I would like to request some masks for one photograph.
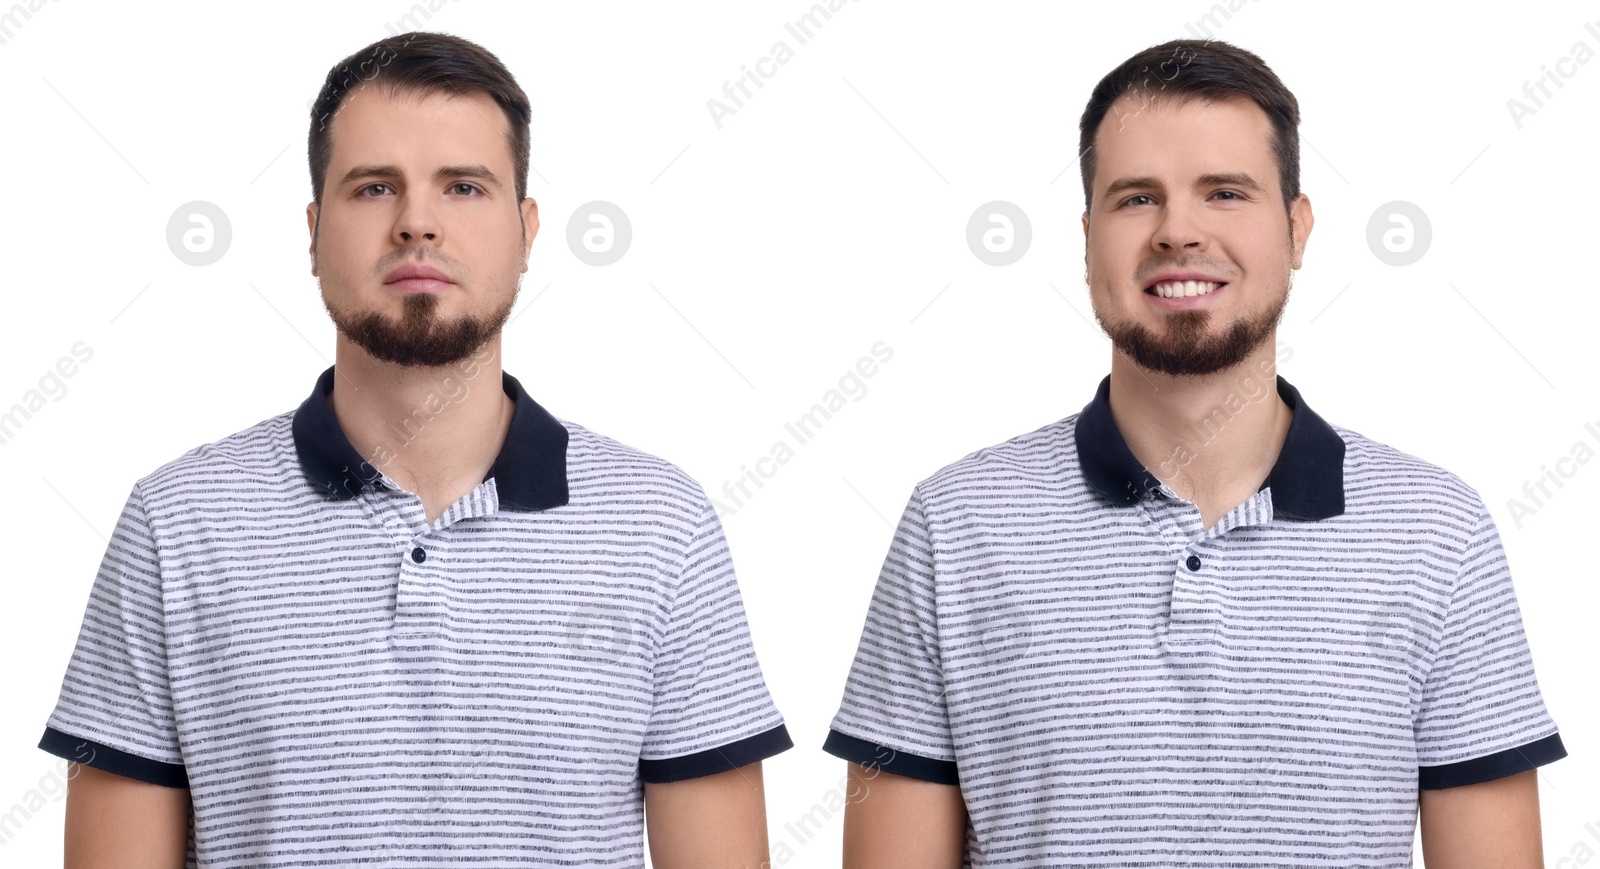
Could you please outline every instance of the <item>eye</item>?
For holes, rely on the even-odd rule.
[[[1138,200],[1141,199],[1153,201],[1148,195],[1142,194],[1137,194],[1123,201],[1122,205],[1124,206],[1134,204],[1134,200]]]
[[[1212,195],[1219,196],[1227,195],[1230,199],[1224,201],[1243,201],[1244,197],[1236,191],[1228,190],[1222,190]]]
[[[377,182],[358,189],[357,194],[362,196],[366,195],[366,192],[375,188],[383,188],[388,191],[393,191],[387,183]]]
[[[462,192],[462,188],[465,188],[469,193],[474,191],[480,193],[483,191],[475,185],[464,182],[458,182],[452,185],[452,189],[457,192]]]

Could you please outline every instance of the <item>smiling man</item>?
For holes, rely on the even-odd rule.
[[[768,859],[761,760],[792,746],[756,662],[729,553],[716,514],[702,488],[675,466],[551,415],[501,368],[501,340],[539,224],[536,202],[527,196],[529,100],[496,57],[462,38],[417,32],[377,42],[333,67],[313,109],[309,139],[311,267],[337,330],[336,358],[300,406],[168,463],[133,486],[94,585],[78,642],[41,746],[76,763],[67,803],[66,865],[123,869],[326,865],[643,867],[645,822],[655,867],[752,867]]]
[[[1424,853],[1429,869],[1522,869],[1541,865],[1536,768],[1566,755],[1537,685],[1503,549],[1479,493],[1447,471],[1322,419],[1277,371],[1276,328],[1314,223],[1298,181],[1297,100],[1256,55],[1222,43],[1183,40],[1156,46],[1127,60],[1096,86],[1080,122],[1087,282],[1095,314],[1113,343],[1111,370],[1082,412],[957,461],[915,487],[882,569],[826,750],[848,760],[856,794],[845,819],[845,867],[1072,866],[1409,866],[1419,803]]]

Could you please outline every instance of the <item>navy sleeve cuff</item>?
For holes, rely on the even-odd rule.
[[[1419,789],[1435,790],[1481,783],[1528,771],[1566,757],[1567,752],[1558,734],[1551,735],[1524,745],[1481,757],[1444,765],[1419,767]]]
[[[641,759],[639,763],[641,780],[648,783],[665,783],[701,777],[725,772],[760,761],[794,747],[785,725],[781,724],[771,730],[718,747],[683,756],[663,759]]]
[[[945,785],[959,785],[958,769],[956,762],[929,758],[900,751],[831,730],[823,746],[824,751],[851,762],[897,775]]]
[[[126,752],[89,740],[78,738],[47,727],[38,747],[45,751],[75,763],[141,781],[173,788],[189,788],[185,766],[156,761]]]

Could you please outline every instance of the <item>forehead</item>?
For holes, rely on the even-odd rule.
[[[1266,114],[1252,100],[1241,98],[1212,101],[1197,98],[1181,103],[1129,94],[1120,98],[1107,112],[1096,135],[1095,189],[1103,189],[1113,179],[1129,175],[1173,178],[1234,170],[1249,172],[1265,185],[1276,180],[1275,159],[1272,150],[1272,126]]]
[[[479,163],[511,165],[505,114],[490,96],[479,93],[460,95],[439,93],[393,92],[386,88],[370,86],[351,91],[330,124],[331,142],[330,167],[357,164],[379,163],[403,166],[407,164]]]

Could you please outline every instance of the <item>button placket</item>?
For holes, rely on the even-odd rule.
[[[1270,493],[1265,490],[1256,493],[1223,516],[1209,529],[1202,528],[1199,508],[1180,499],[1173,507],[1185,511],[1184,518],[1193,518],[1194,533],[1174,546],[1173,580],[1168,612],[1167,641],[1170,645],[1189,646],[1213,645],[1219,642],[1218,634],[1227,619],[1228,602],[1221,587],[1223,580],[1218,569],[1224,548],[1221,540],[1227,532],[1269,522],[1272,515]]]
[[[1166,537],[1171,548],[1173,569],[1171,589],[1168,602],[1167,642],[1172,645],[1190,646],[1207,642],[1213,632],[1217,614],[1217,602],[1213,593],[1207,591],[1206,564],[1210,557],[1199,549],[1207,539],[1199,507],[1184,499],[1174,497],[1164,505],[1172,527]]]
[[[1157,500],[1147,499],[1138,503],[1149,524],[1153,525],[1171,552],[1180,554],[1188,545],[1188,540],[1183,527],[1184,523],[1181,514],[1186,502],[1178,501],[1161,502]]]
[[[418,639],[435,636],[441,631],[446,605],[443,585],[442,562],[443,548],[436,542],[420,536],[409,541],[401,556],[396,600],[395,633],[397,637]]]
[[[368,516],[384,529],[397,544],[409,539],[413,534],[397,507],[397,490],[368,485],[354,499],[359,503]]]
[[[1199,533],[1191,533],[1188,525],[1198,526],[1200,521],[1198,507],[1180,498],[1173,497],[1168,499],[1149,498],[1141,500],[1138,506],[1164,542],[1174,567],[1167,603],[1166,624],[1158,631],[1165,636],[1164,642],[1173,645],[1191,645],[1199,641],[1191,625],[1193,611],[1201,604],[1197,597],[1193,574],[1186,571],[1186,555],[1192,548],[1191,538]]]
[[[1205,536],[1207,540],[1218,538],[1237,528],[1246,528],[1270,522],[1272,514],[1270,490],[1259,490],[1220,519]]]
[[[449,529],[462,520],[493,513],[497,504],[492,478],[459,498],[429,524],[426,520],[425,510],[420,498],[410,493],[401,493],[397,510],[411,521],[407,535],[402,541],[399,576],[397,585],[394,634],[399,639],[426,641],[441,635],[448,610],[447,589],[448,580]]]
[[[1192,550],[1175,565],[1169,624],[1169,642],[1180,644],[1193,644],[1205,642],[1211,639],[1221,615],[1221,602],[1211,585],[1212,573],[1206,566],[1211,556],[1204,557]]]
[[[497,512],[498,506],[497,488],[493,478],[489,478],[460,497],[437,516],[432,524],[426,529],[426,533],[438,533],[463,520],[492,515]]]

